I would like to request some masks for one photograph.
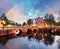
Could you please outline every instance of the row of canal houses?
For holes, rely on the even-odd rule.
[[[54,27],[55,26],[52,22],[52,24],[47,24],[45,20],[43,18],[39,17],[35,19],[34,18],[34,23],[37,27],[42,28],[50,27]]]

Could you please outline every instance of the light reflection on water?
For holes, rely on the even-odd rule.
[[[28,39],[28,37],[20,37],[20,38],[15,38],[10,40],[5,45],[0,44],[0,49],[60,49],[60,36],[56,36],[54,37],[54,41],[52,45],[50,40],[50,44],[49,44],[49,40],[47,41],[47,45],[46,46],[45,39],[44,38],[41,40],[40,41],[36,40],[37,39],[31,38],[31,39]],[[50,39],[51,40],[51,39]],[[51,45],[50,44],[51,44]]]

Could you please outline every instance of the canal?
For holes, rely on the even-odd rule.
[[[39,33],[41,34],[37,34],[38,36],[29,38],[31,37],[29,36],[25,36],[21,37],[19,36],[18,38],[16,34],[7,35],[3,36],[0,36],[0,49],[60,49],[60,36],[59,35],[55,35],[43,33]],[[39,36],[39,35],[40,35],[41,36]]]

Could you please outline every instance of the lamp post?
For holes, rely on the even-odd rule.
[[[4,30],[4,26],[6,25],[6,21],[4,20],[2,20],[1,23],[3,26],[3,32]]]

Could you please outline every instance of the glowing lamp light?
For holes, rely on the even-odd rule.
[[[37,25],[33,24],[34,27]]]
[[[4,26],[6,24],[5,20],[2,20],[2,22],[1,22]]]
[[[48,27],[47,23],[46,26],[47,27]]]
[[[45,35],[42,35],[42,39],[44,36]]]
[[[58,29],[55,29],[55,33],[57,30]]]
[[[54,33],[54,30],[51,30],[52,33]]]
[[[47,36],[47,34],[44,35]]]

